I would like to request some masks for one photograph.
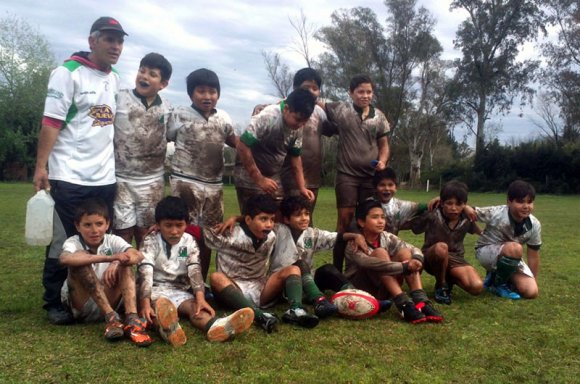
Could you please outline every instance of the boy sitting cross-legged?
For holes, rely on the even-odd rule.
[[[309,328],[315,327],[318,323],[318,317],[307,313],[302,307],[302,282],[300,268],[294,265],[286,266],[271,274],[269,273],[270,259],[276,240],[273,230],[277,204],[272,196],[260,194],[249,198],[244,206],[242,223],[235,226],[231,234],[218,234],[216,229],[203,228],[204,237],[207,245],[217,251],[217,271],[210,275],[210,283],[216,299],[225,305],[235,309],[250,306],[254,309],[256,323],[269,333],[274,330],[277,320],[274,315],[264,312],[259,308],[271,305],[277,301],[283,291],[290,305],[289,309],[283,314],[282,321]]]
[[[143,260],[143,255],[120,237],[106,233],[110,224],[109,213],[106,203],[100,199],[91,198],[84,201],[76,208],[74,220],[78,234],[69,238],[64,242],[62,252],[59,258],[60,263],[68,268],[68,276],[62,289],[62,301],[69,306],[76,320],[89,322],[106,320],[107,324],[104,336],[109,340],[121,339],[125,333],[137,346],[147,346],[151,344],[151,339],[145,331],[145,324],[137,317],[137,312],[133,266]],[[124,325],[116,309],[120,304],[122,298],[125,311]]]
[[[509,185],[507,193],[507,205],[476,208],[477,219],[487,224],[476,245],[476,257],[488,273],[484,283],[485,288],[500,297],[512,299],[518,299],[522,297],[530,299],[536,298],[539,292],[536,279],[539,273],[541,238],[541,224],[532,213],[534,207],[535,191],[532,185],[522,180],[516,180]],[[527,245],[527,265],[523,260],[523,244]]]
[[[373,200],[366,200],[357,206],[356,215],[357,223],[370,248],[369,253],[364,252],[347,247],[346,252],[346,276],[356,288],[367,291],[379,299],[393,298],[394,303],[405,320],[414,324],[427,321],[436,322],[441,322],[444,318],[432,305],[422,287],[420,272],[423,262],[423,256],[419,249],[408,244],[396,236],[384,230],[386,225],[384,212],[380,202]],[[403,277],[410,289],[411,300],[401,289],[401,281]],[[391,263],[396,261],[401,263]]]
[[[225,341],[246,330],[252,325],[254,314],[250,308],[241,308],[230,316],[217,319],[213,309],[204,299],[204,285],[201,273],[199,258],[199,249],[195,240],[185,232],[189,217],[187,206],[182,199],[169,196],[160,201],[155,210],[155,219],[160,232],[146,236],[142,249],[144,260],[139,267],[139,294],[141,306],[141,315],[151,324],[156,324],[162,338],[172,345],[184,345],[187,337],[178,322],[179,316],[187,318],[193,326],[205,332],[209,341]]]
[[[425,233],[424,242],[422,249],[425,258],[424,267],[427,272],[436,277],[435,294],[435,300],[440,303],[451,304],[451,289],[455,283],[472,295],[478,295],[482,292],[483,286],[482,280],[476,270],[465,259],[463,241],[467,233],[480,234],[481,231],[475,222],[470,221],[464,212],[467,203],[468,189],[464,183],[456,181],[451,181],[443,185],[440,194],[440,202],[435,210],[428,212],[413,221],[413,233]]]

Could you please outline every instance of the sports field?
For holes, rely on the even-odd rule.
[[[543,243],[539,281],[540,298],[530,301],[507,301],[485,293],[475,299],[456,287],[452,306],[439,306],[445,316],[445,323],[412,325],[402,322],[393,309],[370,320],[356,321],[334,318],[322,322],[317,328],[307,330],[281,324],[277,333],[268,335],[255,327],[234,341],[222,344],[210,344],[188,324],[182,322],[189,340],[183,348],[174,349],[160,341],[145,349],[139,349],[126,340],[113,344],[103,340],[103,324],[63,326],[49,326],[42,305],[41,276],[44,248],[26,246],[24,242],[24,221],[26,200],[33,195],[32,184],[0,184],[0,363],[0,383],[273,383],[580,383],[580,336],[576,314],[579,310],[580,262],[580,196],[560,196],[542,195],[537,197],[535,214],[541,222]],[[335,227],[334,191],[322,189],[314,219],[316,226],[331,230]],[[481,206],[505,203],[504,194],[470,194],[469,204]],[[396,197],[426,202],[434,193],[399,191]],[[237,208],[233,187],[226,187],[226,213],[233,214]],[[468,260],[484,275],[473,255],[474,237],[469,237],[466,246]],[[432,296],[434,279],[424,273],[423,282],[428,294]],[[401,238],[420,246],[423,239],[403,231]],[[317,265],[331,261],[330,253],[318,254]],[[280,316],[286,307],[278,306],[275,310]]]

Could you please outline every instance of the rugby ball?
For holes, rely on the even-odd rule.
[[[365,319],[374,316],[379,310],[379,303],[376,298],[365,291],[356,289],[346,289],[336,293],[331,297],[330,301],[337,306],[339,315],[352,319]]]

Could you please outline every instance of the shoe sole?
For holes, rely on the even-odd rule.
[[[440,323],[444,321],[444,318],[441,316],[426,316],[427,321],[429,322],[436,323]]]
[[[254,320],[254,311],[250,308],[243,308],[226,317],[228,318],[224,325],[213,326],[208,330],[207,339],[211,342],[223,342],[229,340],[239,334],[244,332],[250,328]]]
[[[119,340],[124,337],[124,332],[122,328],[120,327],[118,328],[116,327],[109,330],[106,330],[104,336],[106,340],[112,341]]]
[[[285,322],[291,324],[298,325],[298,326],[311,329],[317,326],[319,322],[319,318],[318,317],[308,316],[302,316],[295,319],[291,319],[283,316],[282,319]]]
[[[428,318],[426,317],[423,318],[414,320],[404,320],[411,324],[420,324],[428,321]]]
[[[173,346],[178,346],[186,344],[187,339],[185,334],[179,323],[179,319],[176,307],[174,305],[171,301],[162,297],[155,302],[155,309],[158,327],[159,327],[159,333],[163,339]]]
[[[334,308],[336,309],[327,309],[319,311],[316,311],[315,309],[315,315],[320,319],[322,319],[330,317],[338,313],[338,308]]]

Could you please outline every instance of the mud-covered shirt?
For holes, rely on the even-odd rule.
[[[326,103],[326,112],[328,119],[333,125],[323,131],[328,136],[339,134],[337,161],[336,167],[338,172],[357,177],[373,177],[374,169],[370,162],[378,158],[378,140],[387,135],[390,129],[389,124],[384,114],[379,110],[371,106],[369,114],[363,121],[360,113],[356,111],[352,103],[342,102]]]
[[[219,235],[211,228],[204,227],[203,232],[205,243],[208,247],[216,251],[216,259],[217,271],[222,272],[230,278],[234,280],[261,280],[267,276],[269,271],[271,254],[275,244],[276,238],[275,232],[271,231],[265,239],[259,242],[245,231],[240,224],[234,227],[233,233],[225,235]]]
[[[175,108],[173,116],[176,131],[175,142],[175,152],[172,159],[172,174],[208,183],[221,183],[224,169],[224,145],[227,139],[235,135],[233,125],[230,117],[224,110],[216,109],[207,119],[191,106],[182,106]]]
[[[250,123],[239,140],[249,147],[251,151],[257,167],[264,176],[274,180],[281,186],[280,174],[282,166],[287,155],[294,156],[300,156],[302,145],[302,129],[293,130],[286,126],[283,119],[282,111],[284,104],[277,105],[270,105],[265,108],[258,114],[252,117]],[[239,187],[259,189],[241,162],[241,159],[237,156],[234,171],[235,184]]]
[[[152,270],[152,281],[147,282],[148,287],[145,290],[146,295],[151,292],[153,286],[160,287],[164,287],[186,291],[191,288],[195,294],[195,292],[204,290],[204,282],[202,277],[199,259],[199,247],[193,237],[185,232],[177,244],[172,246],[163,239],[160,233],[156,233],[147,236],[144,240],[141,251],[144,255],[144,259],[138,267],[138,271],[141,277],[151,275],[150,271]]]
[[[164,166],[167,144],[167,127],[171,119],[171,108],[167,101],[159,95],[148,109],[143,102],[142,98],[135,94],[134,90],[124,89],[119,92],[117,103],[117,112],[115,118],[115,134],[114,138],[116,175],[126,179],[147,179],[156,178],[164,174]]]
[[[493,244],[499,244],[507,242],[515,242],[533,247],[539,249],[542,243],[541,236],[541,225],[539,221],[535,216],[531,215],[521,223],[516,223],[511,217],[509,213],[509,208],[506,204],[501,206],[479,207],[475,208],[478,220],[486,224],[486,227],[476,243],[476,248]]]
[[[448,248],[448,253],[453,256],[464,257],[465,252],[464,247],[464,238],[467,233],[477,233],[477,223],[471,222],[463,213],[460,217],[454,228],[450,228],[446,219],[439,208],[431,212],[427,212],[413,221],[412,229],[415,234],[424,233],[424,243],[421,250],[424,252],[429,248],[439,242],[443,242],[447,244]]]
[[[427,210],[427,205],[399,199],[393,197],[386,203],[381,203],[386,220],[386,230],[393,234],[398,235],[399,230],[404,229],[410,229],[411,221]]]

